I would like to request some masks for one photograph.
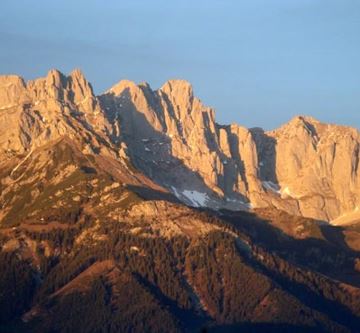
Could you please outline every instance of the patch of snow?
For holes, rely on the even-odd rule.
[[[206,202],[208,201],[208,197],[207,194],[203,193],[193,190],[185,190],[181,193],[189,200],[190,200],[193,206],[196,207],[206,206]]]
[[[224,166],[225,165],[228,163],[225,159],[223,162]]]
[[[348,225],[360,223],[360,207],[358,206],[356,206],[353,211],[349,211],[344,213],[335,219],[330,221],[330,224],[333,225],[340,225],[338,226],[344,225]]]
[[[292,192],[288,186],[286,186],[282,188],[277,184],[270,181],[263,181],[262,183],[264,188],[273,192],[277,194],[281,195],[281,198],[288,198],[288,197],[296,199],[300,197],[296,195],[296,194]]]
[[[247,203],[242,200],[231,198],[226,198],[227,203],[228,202],[240,204],[244,206],[249,209],[253,208],[252,207],[251,203]]]
[[[289,187],[286,186],[285,188],[281,190],[281,194],[284,195],[288,196],[292,196],[291,191],[290,193]]]
[[[181,196],[175,187],[171,186],[171,188],[175,196],[180,199],[181,197]]]
[[[232,198],[226,198],[226,201],[231,202],[245,204],[245,202],[244,201]]]
[[[148,139],[142,139],[143,142],[148,142],[150,140]]]
[[[297,199],[301,198],[301,195],[298,195],[293,192],[293,190],[292,192],[288,186],[286,186],[280,190],[281,196],[283,198],[289,197],[292,198]]]
[[[179,190],[172,186],[171,188],[175,196],[179,199],[183,201],[185,199],[191,203],[189,204],[193,207],[205,207],[207,202],[209,199],[207,194],[193,190],[183,190],[180,194]]]
[[[151,150],[149,148],[145,147],[145,151],[146,151],[150,152]]]
[[[259,163],[260,166],[264,166],[264,164],[261,160]]]
[[[271,181],[263,181],[262,184],[264,188],[278,194],[280,194],[280,189],[279,185],[274,183]]]

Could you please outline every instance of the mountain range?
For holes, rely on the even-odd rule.
[[[56,70],[50,70],[46,77],[30,81],[14,75],[0,76],[0,263],[3,274],[0,279],[0,327],[5,332],[206,332],[357,332],[360,325],[360,134],[356,128],[327,124],[307,116],[298,116],[276,130],[248,129],[237,124],[221,125],[216,122],[214,109],[206,106],[195,96],[191,84],[182,80],[171,80],[155,91],[147,84],[122,80],[98,97],[80,70],[75,70],[67,76]]]

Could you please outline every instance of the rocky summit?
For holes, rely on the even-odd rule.
[[[265,131],[259,128],[248,129],[235,124],[221,125],[216,123],[214,110],[206,106],[195,96],[191,84],[182,80],[170,80],[154,92],[147,83],[136,84],[130,81],[121,81],[100,96],[95,96],[90,84],[79,70],[75,70],[68,77],[56,70],[51,70],[46,77],[26,82],[19,76],[0,76],[0,143],[2,167],[16,169],[25,159],[30,163],[32,153],[46,144],[67,138],[84,154],[94,154],[98,158],[111,157],[117,163],[131,162],[142,174],[187,205],[214,209],[249,210],[254,208],[275,207],[291,214],[331,222],[345,216],[356,216],[360,206],[359,130],[353,128],[322,123],[310,117],[298,116],[280,128],[272,131]],[[5,178],[3,182],[15,182]]]
[[[214,109],[204,105],[195,95],[191,84],[182,80],[171,80],[155,91],[147,84],[122,80],[98,97],[79,69],[67,75],[52,69],[46,77],[30,81],[14,75],[0,76],[0,271],[0,332],[360,332],[360,134],[356,128],[322,123],[308,116],[298,116],[278,129],[270,131],[216,123]]]

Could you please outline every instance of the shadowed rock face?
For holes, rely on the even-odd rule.
[[[111,156],[119,161],[128,159],[147,176],[189,205],[216,208],[224,207],[235,210],[271,206],[298,215],[329,221],[353,212],[360,208],[359,133],[355,128],[324,124],[310,117],[297,117],[277,130],[266,132],[260,129],[248,129],[234,124],[225,127],[216,123],[214,110],[205,106],[194,95],[192,87],[187,81],[171,80],[154,92],[147,83],[138,84],[128,81],[121,81],[99,97],[94,96],[91,86],[78,69],[66,76],[55,70],[51,70],[46,77],[27,82],[17,76],[0,76],[0,153],[3,161],[9,161],[30,153],[33,149],[65,136],[69,137],[80,150],[92,154]]]

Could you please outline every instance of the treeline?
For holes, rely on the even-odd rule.
[[[104,242],[100,242],[91,246],[84,246],[74,247],[73,251],[68,255],[64,256],[58,264],[47,274],[37,295],[38,300],[44,299],[49,294],[60,288],[96,261],[110,259],[114,259],[119,267],[129,272],[138,274],[151,285],[159,289],[163,295],[171,300],[175,301],[180,308],[191,309],[191,302],[182,282],[181,261],[184,261],[186,249],[189,243],[187,239],[179,237],[170,241],[162,238],[140,237],[133,235],[126,230],[119,224],[108,223],[100,232],[106,234],[108,239]],[[73,238],[65,234],[72,231],[63,230],[61,234],[64,238],[62,239]],[[49,239],[50,238],[37,235],[39,240]]]
[[[359,291],[351,290],[351,287],[347,288],[341,284],[315,272],[310,271],[304,267],[298,267],[283,259],[276,255],[272,254],[257,246],[253,246],[254,256],[260,260],[259,264],[262,268],[271,278],[281,284],[284,288],[291,289],[294,294],[301,299],[307,301],[315,307],[328,314],[331,318],[343,324],[348,324],[354,327],[360,327],[360,295]]]
[[[43,332],[174,332],[193,328],[195,320],[210,320],[207,315],[218,323],[227,324],[262,321],[280,322],[295,326],[300,324],[336,332],[341,330],[336,322],[346,324],[340,317],[344,315],[350,326],[355,328],[356,318],[342,303],[357,315],[359,310],[359,302],[332,281],[289,263],[274,253],[256,245],[233,224],[223,222],[218,218],[202,213],[196,216],[205,222],[220,226],[221,230],[213,231],[200,238],[191,240],[183,235],[169,239],[151,234],[140,236],[130,232],[126,223],[103,221],[95,232],[106,237],[101,240],[75,244],[76,237],[94,223],[90,219],[83,223],[78,223],[70,228],[45,232],[26,232],[28,236],[39,243],[46,241],[60,252],[47,256],[42,248],[38,247],[41,276],[32,269],[29,262],[19,260],[16,255],[3,253],[0,259],[0,269],[6,273],[0,277],[0,303],[1,309],[11,303],[9,310],[1,311],[1,319],[5,322],[23,314],[31,305],[38,304],[48,311],[39,322],[33,322],[34,329]],[[109,259],[113,261],[120,274],[114,280],[103,274],[93,281],[86,292],[73,291],[53,298],[53,294],[95,263]],[[250,246],[249,254],[238,246],[239,238]],[[315,302],[314,307],[300,295],[303,290]],[[340,310],[338,317],[330,310],[331,305]],[[36,278],[41,278],[41,284],[36,284]]]
[[[181,332],[181,325],[173,315],[150,293],[130,274],[125,273],[115,283],[115,285],[110,285],[105,277],[100,277],[93,282],[89,291],[85,293],[73,292],[60,297],[51,307],[52,316],[37,324],[36,329],[42,332],[132,332],[136,333],[149,332]],[[116,289],[117,293],[115,296],[110,289]]]

